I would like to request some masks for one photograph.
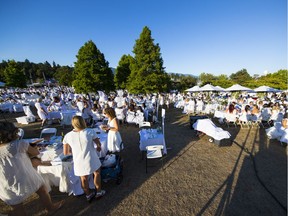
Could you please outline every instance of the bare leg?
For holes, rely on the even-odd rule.
[[[43,127],[47,121],[47,119],[43,119],[42,122],[41,126]]]
[[[47,209],[48,210],[52,209],[53,207],[53,206],[50,195],[49,194],[44,185],[40,187],[36,192],[39,196],[42,203]]]
[[[80,176],[81,182],[81,186],[84,191],[84,192],[86,195],[90,195],[91,192],[90,191],[88,179],[88,176]]]
[[[39,196],[42,203],[49,212],[50,212],[54,211],[58,209],[64,204],[64,200],[60,201],[56,203],[52,203],[51,198],[47,190],[46,191],[46,187],[44,185],[40,187],[36,192]]]
[[[100,169],[102,168],[100,168],[94,172],[94,184],[98,193],[99,192],[101,191],[101,176]]]

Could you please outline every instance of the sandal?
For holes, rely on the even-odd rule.
[[[99,191],[101,192],[97,192],[97,194],[95,196],[96,199],[99,199],[105,195],[106,191],[104,190]]]

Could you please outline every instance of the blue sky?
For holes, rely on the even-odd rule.
[[[224,74],[229,75],[245,68],[250,75],[258,74],[262,75],[265,71],[275,72],[281,69],[287,69],[287,0],[181,0],[177,1],[157,0],[134,1],[130,0],[108,0],[104,1],[90,0],[75,1],[71,0],[16,0],[12,1],[0,0],[0,60],[10,60],[23,61],[27,59],[31,62],[39,63],[47,61],[52,64],[54,60],[56,64],[73,66],[79,49],[85,42],[92,40],[103,54],[111,67],[116,67],[122,55],[127,54],[133,55],[133,48],[135,40],[139,38],[144,26],[148,26],[151,31],[155,43],[159,43],[166,71],[187,74],[198,75],[204,72],[216,75]]]

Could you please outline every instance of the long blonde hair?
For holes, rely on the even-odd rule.
[[[72,121],[72,125],[75,129],[82,130],[86,128],[87,126],[85,122],[85,121],[82,116],[73,116]]]

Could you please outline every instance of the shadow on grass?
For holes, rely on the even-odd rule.
[[[243,143],[239,143],[236,141],[238,132],[237,129],[234,137],[233,145],[239,147],[239,153],[233,168],[225,181],[221,184],[208,201],[196,215],[203,215],[205,212],[218,196],[221,196],[221,198],[216,211],[214,215],[276,215],[287,215],[287,158],[285,149],[278,143],[271,143],[266,138],[265,128],[249,128],[247,129],[242,129],[241,136],[245,136]],[[237,177],[235,176],[237,169],[240,170]],[[241,158],[244,158],[242,163],[240,162]]]

